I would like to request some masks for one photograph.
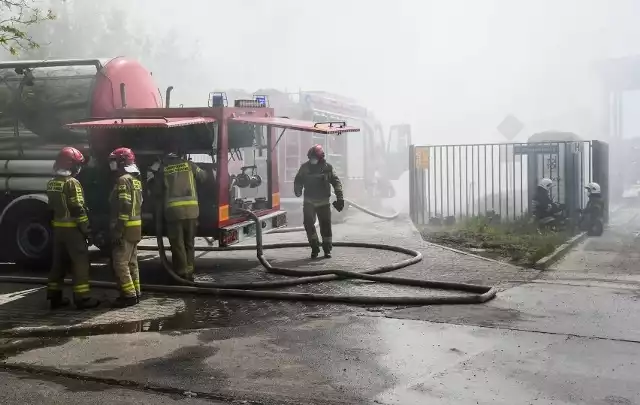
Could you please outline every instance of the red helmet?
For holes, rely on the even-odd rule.
[[[119,166],[127,166],[135,164],[135,156],[131,149],[123,147],[115,149],[109,156],[109,159],[117,162]]]
[[[319,160],[323,160],[325,157],[325,153],[322,146],[323,145],[317,144],[310,148],[307,154],[307,156],[310,160],[313,156]]]
[[[58,155],[54,165],[55,169],[62,170],[72,170],[77,167],[81,165],[86,161],[82,153],[77,149],[73,147],[65,147],[61,149]]]

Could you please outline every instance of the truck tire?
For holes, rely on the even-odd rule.
[[[31,269],[46,269],[50,266],[52,255],[52,246],[53,236],[50,221],[50,216],[46,203],[34,200],[26,200],[10,208],[6,214],[1,226],[4,255],[6,260]]]

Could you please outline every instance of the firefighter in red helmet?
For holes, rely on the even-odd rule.
[[[157,173],[154,178],[155,195],[159,197],[157,203],[162,204],[162,214],[166,221],[167,236],[171,246],[173,272],[184,279],[194,282],[195,239],[198,226],[199,209],[197,184],[204,184],[212,175],[206,172],[187,158],[182,145],[178,138],[174,136],[166,140],[165,147],[165,154],[157,166]]]
[[[65,263],[67,259],[71,260],[73,275],[73,299],[77,309],[88,309],[96,307],[101,303],[94,298],[90,297],[89,272],[90,265],[88,248],[91,244],[91,232],[85,202],[83,189],[79,181],[75,178],[79,173],[85,161],[83,154],[77,149],[72,147],[65,147],[59,153],[53,167],[55,175],[47,184],[47,192],[49,208],[53,211],[52,227],[53,231],[53,260],[48,282],[47,297],[50,302],[51,308],[56,309],[70,304],[69,300],[63,296],[62,285],[66,271]]]
[[[120,287],[120,295],[114,303],[115,307],[128,307],[138,304],[141,295],[139,271],[137,255],[137,246],[142,237],[141,207],[143,199],[142,184],[139,178],[140,172],[135,162],[135,154],[128,148],[117,148],[109,156],[110,170],[118,175],[110,197],[111,214],[110,227],[112,250],[112,265]]]
[[[311,257],[316,259],[322,246],[325,258],[330,258],[332,249],[331,208],[330,199],[332,185],[337,199],[333,204],[338,213],[344,209],[344,202],[342,185],[332,165],[325,161],[325,153],[321,145],[315,145],[307,152],[308,161],[302,164],[294,180],[294,193],[299,198],[304,192],[303,205],[303,220],[309,243],[312,249]],[[316,215],[318,219],[322,241],[321,245],[315,228]]]

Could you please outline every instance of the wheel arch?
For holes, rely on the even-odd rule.
[[[36,201],[40,202],[44,204],[48,204],[48,196],[45,194],[27,194],[18,197],[5,206],[0,215],[0,226],[4,224],[8,212],[13,208],[17,207],[21,203],[28,201]]]

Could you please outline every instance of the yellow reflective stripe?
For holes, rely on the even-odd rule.
[[[191,196],[194,196],[194,198],[196,194],[195,183],[194,185],[195,177],[193,173],[194,172],[189,172],[189,180],[190,184]]]
[[[62,192],[64,184],[64,182],[59,181],[55,181],[51,180],[53,181],[48,182],[47,187],[47,191],[52,192]]]
[[[118,218],[121,220],[122,220],[126,221],[130,219],[130,216],[126,214],[120,214]]]
[[[76,220],[77,223],[83,223],[88,221],[88,216],[85,215],[78,217]]]
[[[141,226],[142,222],[141,220],[131,220],[133,221],[129,221],[125,222],[125,227],[128,227]]]
[[[56,290],[60,289],[60,285],[57,283],[53,282],[48,284],[47,286],[49,290]]]
[[[136,292],[135,287],[133,282],[129,282],[121,286],[122,291],[127,292]]]
[[[73,197],[69,198],[70,202],[82,204],[84,204],[84,199],[81,195],[80,197]]]
[[[164,168],[164,172],[165,176],[174,174],[175,173],[179,172],[190,171],[190,168],[188,163],[184,162],[182,163],[171,165],[169,165]]]
[[[77,223],[75,222],[56,221],[52,221],[52,226],[54,227],[73,228],[77,227]]]
[[[170,207],[187,206],[191,206],[198,205],[198,201],[196,200],[190,200],[186,201],[177,201],[169,202],[167,205]]]
[[[127,193],[120,193],[119,195],[118,193],[118,198],[121,199],[128,200],[130,201],[132,199],[130,195]]]
[[[85,293],[90,291],[90,287],[89,284],[81,284],[73,286],[73,292],[76,293]]]
[[[82,194],[82,189],[78,186],[76,186],[75,189],[76,193],[75,197],[77,200],[78,201],[84,201],[83,192]]]
[[[134,280],[133,282],[136,288],[139,289],[140,289],[140,285],[141,285],[139,280]]]

